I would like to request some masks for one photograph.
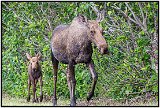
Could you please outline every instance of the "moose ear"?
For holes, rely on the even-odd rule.
[[[38,57],[39,61],[42,57],[42,56],[40,52],[38,52],[36,56],[37,57]]]
[[[91,31],[95,31],[94,27],[92,23],[94,23],[90,20],[88,20],[88,26],[90,30]]]
[[[27,59],[30,60],[31,60],[32,57],[27,53],[26,52]]]
[[[88,21],[87,17],[81,14],[78,14],[78,16],[80,20],[80,22],[87,22]]]

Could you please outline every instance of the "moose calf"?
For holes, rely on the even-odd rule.
[[[33,94],[33,98],[32,102],[38,102],[38,99],[36,95],[36,85],[38,81],[39,78],[40,80],[40,101],[41,103],[43,99],[42,88],[43,83],[42,80],[42,76],[41,67],[39,63],[39,61],[41,58],[41,54],[39,53],[37,53],[35,57],[31,57],[27,52],[26,54],[27,58],[30,62],[28,68],[28,77],[29,75],[28,80],[28,96],[27,100],[29,103],[30,99],[30,92],[31,82],[32,84]]]

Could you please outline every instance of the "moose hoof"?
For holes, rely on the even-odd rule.
[[[36,99],[36,103],[40,102],[39,101],[37,97]]]
[[[71,103],[70,106],[76,106],[76,103]]]
[[[71,106],[76,106],[76,100],[74,99],[72,99],[70,105]]]
[[[76,102],[72,102],[71,101],[70,106],[76,106]]]
[[[91,92],[90,91],[87,97],[87,98],[88,103],[94,94]]]
[[[30,100],[30,95],[27,99],[27,102],[31,101]]]
[[[32,103],[36,102],[36,99],[34,99],[33,98]]]
[[[43,95],[41,95],[40,97],[40,101],[41,103],[43,99]]]
[[[55,99],[51,100],[53,101],[53,106],[57,106],[57,100]]]

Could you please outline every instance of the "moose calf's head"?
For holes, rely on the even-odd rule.
[[[37,53],[35,57],[31,57],[27,52],[26,54],[27,58],[30,62],[30,64],[32,71],[36,72],[39,68],[39,61],[41,58],[41,54],[39,53]]]

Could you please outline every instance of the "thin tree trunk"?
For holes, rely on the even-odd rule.
[[[154,16],[154,22],[155,30],[151,38],[151,62],[152,68],[156,70],[157,74],[158,72],[158,52],[155,51],[158,51],[158,29],[156,16]]]

